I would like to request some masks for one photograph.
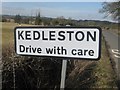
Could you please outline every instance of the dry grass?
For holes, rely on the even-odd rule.
[[[2,57],[3,65],[3,87],[9,88],[8,90],[11,88],[13,88],[14,83],[13,82],[14,78],[13,67],[14,64],[15,72],[15,84],[18,89],[16,90],[20,90],[23,88],[28,88],[25,90],[33,90],[33,88],[38,90],[40,90],[36,88],[50,88],[55,90],[55,88],[59,88],[60,83],[61,67],[61,60],[59,60],[55,58],[48,58],[32,57],[18,56],[17,58],[14,52],[14,48],[13,39],[14,39],[13,35],[14,31],[13,30],[16,25],[17,27],[17,24],[13,23],[3,23],[3,31],[2,35],[3,45],[3,59]],[[66,88],[88,88],[92,87],[99,88],[109,88],[116,87],[115,82],[115,76],[109,60],[109,59],[105,45],[105,43],[103,39],[102,46],[102,56],[100,60],[98,61],[85,61],[81,60],[69,61],[68,64],[67,69],[67,73]]]
[[[115,89],[117,88],[116,83],[116,75],[113,69],[112,70],[112,66],[110,62],[110,58],[108,57],[108,53],[105,45],[105,41],[103,39],[102,41],[102,55],[100,60],[98,61],[76,61],[75,67],[71,72],[68,77],[66,81],[66,88],[93,88],[91,89],[95,88],[99,88],[106,89],[104,88],[109,89],[107,88]]]
[[[19,26],[19,24],[10,22],[3,22],[2,25],[2,45],[3,47],[9,45],[9,44],[13,44],[14,42],[14,28],[17,26]],[[21,24],[21,26],[30,26],[26,24],[25,24]]]
[[[34,57],[20,56],[16,56],[14,52],[14,49],[13,44],[12,44],[7,47],[3,49],[3,56],[2,60],[3,65],[2,80],[3,85],[2,88],[6,90],[8,90],[12,88],[17,88],[17,90],[22,90],[24,88],[26,90],[39,90],[41,88],[50,88],[56,90],[57,87],[58,89],[60,84],[61,66],[61,60],[54,58],[46,58]],[[14,81],[15,79],[15,83]]]
[[[113,89],[117,88],[116,83],[116,79],[117,81],[116,75],[113,69],[110,61],[110,57],[108,57],[108,53],[106,49],[105,43],[104,39],[103,41],[102,44],[103,42],[102,47],[102,56],[100,61],[98,62],[97,63],[96,68],[95,66],[93,74],[96,78],[97,76],[97,80],[96,83],[92,86],[96,87],[103,88],[115,88]]]

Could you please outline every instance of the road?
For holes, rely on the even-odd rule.
[[[119,45],[120,41],[120,36],[119,36],[116,34],[107,30],[105,30],[102,32],[104,37],[105,37],[105,41],[106,40],[108,45],[110,46],[109,50],[110,54],[110,57],[115,61],[116,65],[115,68],[116,66],[116,73],[117,71],[119,86],[120,84],[120,43]]]

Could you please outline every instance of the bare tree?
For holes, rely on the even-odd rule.
[[[15,21],[15,23],[21,24],[22,19],[20,15],[18,15],[20,14],[16,15],[14,19]]]
[[[107,14],[105,16],[105,17],[109,16],[113,16],[111,17],[115,20],[119,20],[120,22],[120,1],[116,2],[104,2],[103,5],[102,9],[98,12],[103,13]]]
[[[40,12],[39,12],[37,16],[36,14],[35,25],[40,25],[42,21],[41,19]]]

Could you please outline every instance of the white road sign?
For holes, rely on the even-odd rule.
[[[17,54],[22,55],[27,55],[44,56],[50,56],[68,58],[85,59],[89,59],[96,60],[100,58],[101,50],[101,29],[97,27],[16,27],[15,30],[15,50]]]

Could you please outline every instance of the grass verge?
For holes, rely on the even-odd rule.
[[[16,79],[16,86],[17,88],[21,87],[22,88],[21,86],[29,88],[34,88],[34,89],[39,87],[48,88],[59,88],[60,79],[61,67],[61,62],[59,63],[60,60],[57,60],[53,58],[51,60],[50,58],[46,60],[44,58],[28,57],[20,57],[16,59],[14,58],[13,54],[14,48],[13,39],[14,27],[18,25],[14,23],[3,23],[3,29],[2,38],[3,42],[2,45],[4,46],[3,49],[3,87],[9,87],[9,88],[13,87],[13,58],[15,63]],[[68,64],[69,70],[67,70],[67,77],[66,84],[66,88],[82,88],[80,87],[87,88],[116,88],[116,75],[113,70],[109,59],[108,53],[106,48],[104,39],[102,39],[102,55],[100,60],[98,61],[94,61],[76,60],[72,61],[71,59],[72,64]],[[39,76],[43,73],[42,77]],[[11,43],[10,45],[8,44]]]
[[[107,49],[105,43],[105,41],[102,37],[102,50],[101,54],[102,52],[101,59],[98,61],[90,61],[78,60],[76,64],[75,63],[75,67],[71,72],[68,77],[66,81],[66,88],[87,88],[92,89],[94,88],[97,89],[95,88],[99,89],[97,88],[106,89],[112,89],[112,90],[117,88],[116,83],[116,75],[113,69],[110,61],[110,57],[109,57]]]
[[[102,88],[117,88],[116,85],[116,78],[117,80],[116,75],[113,69],[111,64],[109,55],[108,54],[107,48],[105,44],[105,40],[103,38],[102,40],[102,53],[101,58],[96,64],[95,68],[93,70],[93,76],[98,78],[96,80],[96,81],[93,86],[93,87]]]

